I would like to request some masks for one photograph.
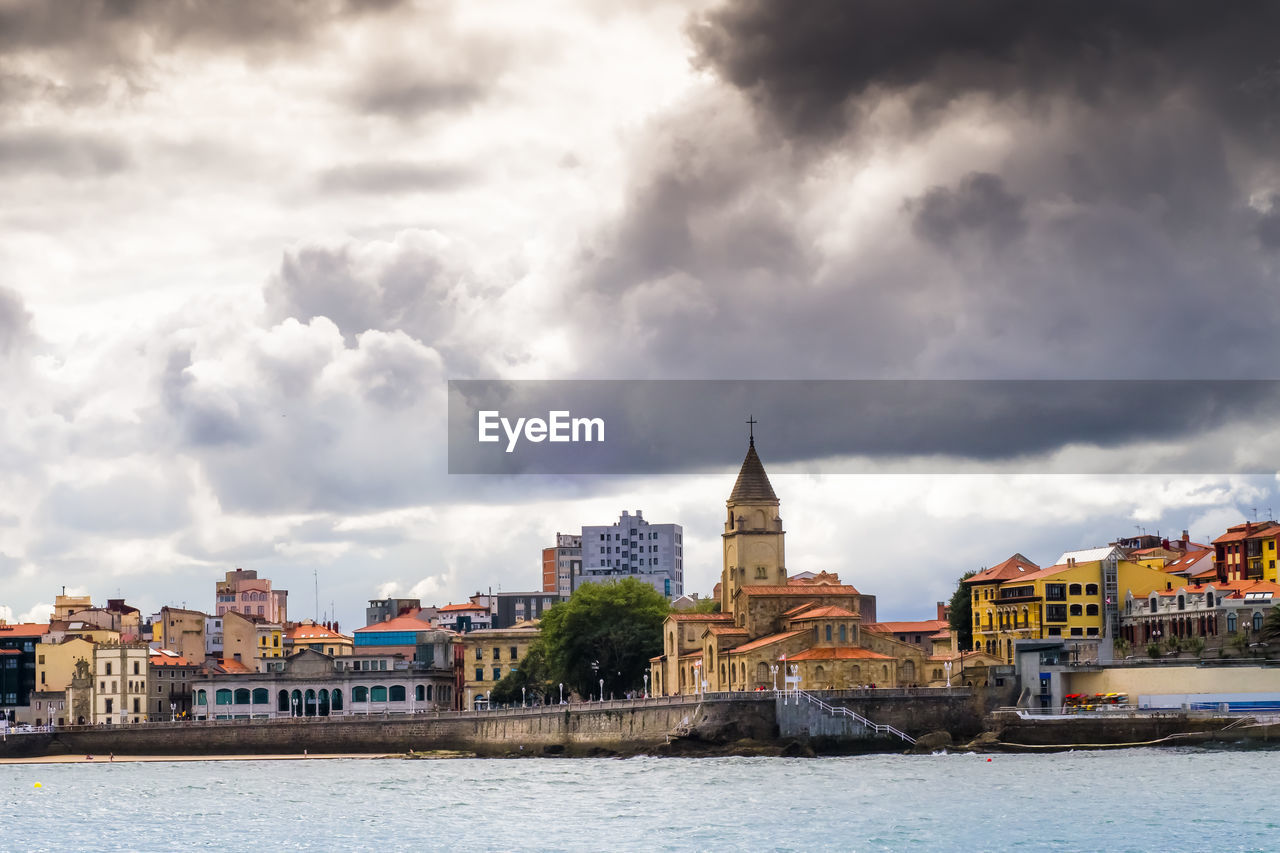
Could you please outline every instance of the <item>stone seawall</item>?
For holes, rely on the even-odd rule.
[[[815,723],[812,737],[802,732],[781,736],[775,696],[770,692],[591,703],[500,711],[268,720],[239,720],[62,728],[52,733],[12,735],[0,745],[0,758],[61,754],[215,755],[222,754],[336,753],[382,754],[450,750],[483,755],[572,755],[658,753],[672,751],[673,742],[687,752],[745,741],[779,746],[798,739],[832,751],[901,748],[901,743],[864,743],[865,735],[843,735]],[[914,735],[943,728],[961,738],[981,730],[982,702],[965,688],[951,692],[878,690],[821,694],[827,702],[844,705],[877,723],[887,723]]]

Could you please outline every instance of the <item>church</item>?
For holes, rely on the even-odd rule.
[[[785,536],[779,503],[754,444],[754,435],[729,498],[723,536],[723,565],[718,591],[719,613],[670,613],[663,626],[663,654],[650,660],[651,682],[656,696],[782,688],[788,669],[795,667],[801,689],[809,690],[946,685],[945,664],[953,658],[949,639],[933,652],[900,640],[875,624],[875,600],[827,572],[789,576],[785,559]]]

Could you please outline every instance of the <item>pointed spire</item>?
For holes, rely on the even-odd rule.
[[[728,501],[730,504],[747,503],[766,503],[779,504],[778,500],[772,488],[762,463],[756,451],[752,435],[747,453]]]

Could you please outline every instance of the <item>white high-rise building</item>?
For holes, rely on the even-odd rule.
[[[603,582],[631,576],[650,584],[669,599],[683,595],[683,544],[682,527],[678,524],[651,524],[644,519],[641,511],[637,510],[633,515],[624,510],[617,523],[605,526],[583,526],[581,535],[582,561],[578,582]]]

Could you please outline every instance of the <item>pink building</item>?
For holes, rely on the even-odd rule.
[[[287,617],[287,590],[273,590],[270,579],[259,578],[256,571],[237,568],[234,572],[227,572],[225,580],[216,582],[216,615],[222,616],[229,611],[251,616],[261,616],[269,623],[284,623]]]

